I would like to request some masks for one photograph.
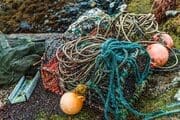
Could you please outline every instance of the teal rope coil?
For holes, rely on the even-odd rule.
[[[143,47],[136,43],[129,42],[125,41],[120,41],[112,39],[109,39],[101,45],[101,51],[100,55],[97,56],[96,61],[96,69],[98,69],[100,64],[104,64],[107,71],[109,71],[108,78],[108,82],[109,80],[107,95],[103,96],[100,92],[99,85],[95,85],[91,86],[90,84],[90,89],[95,89],[95,90],[99,95],[104,103],[104,118],[108,120],[110,115],[109,114],[110,112],[113,113],[115,119],[124,118],[125,118],[125,115],[123,115],[123,109],[126,109],[133,113],[137,116],[141,116],[145,114],[143,114],[134,109],[133,108],[131,104],[128,100],[126,100],[123,90],[123,85],[125,81],[124,77],[123,79],[123,74],[127,66],[132,69],[133,72],[135,76],[135,83],[140,86],[147,76],[149,72],[150,68],[150,58],[149,56]],[[142,52],[143,54],[146,58],[147,59],[145,65],[144,71],[140,71],[140,69],[137,62],[137,56],[136,52]],[[93,84],[93,81],[89,83]]]

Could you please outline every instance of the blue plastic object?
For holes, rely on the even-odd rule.
[[[40,78],[40,72],[38,71],[32,80],[25,79],[27,78],[24,76],[19,80],[18,84],[17,84],[12,92],[8,98],[8,99],[12,105],[13,104],[27,101],[30,97],[37,84],[37,83]]]

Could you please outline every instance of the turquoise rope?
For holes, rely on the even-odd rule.
[[[101,51],[100,55],[97,56],[96,60],[96,64],[95,71],[98,70],[100,63],[104,63],[105,67],[109,74],[108,75],[108,88],[107,93],[104,97],[101,90],[94,82],[93,84],[93,79],[88,82],[88,85],[90,89],[94,89],[95,91],[100,97],[104,105],[104,116],[106,120],[110,119],[110,115],[109,115],[111,112],[116,120],[123,119],[125,119],[125,114],[123,113],[123,109],[125,109],[132,113],[137,117],[140,117],[145,119],[146,120],[150,120],[154,118],[179,112],[179,110],[171,111],[162,111],[162,110],[154,112],[148,113],[144,113],[140,112],[134,108],[128,100],[126,100],[123,90],[123,84],[125,81],[123,77],[124,74],[127,74],[126,69],[124,66],[125,65],[132,69],[135,77],[136,83],[136,85],[140,86],[145,80],[145,79],[149,73],[150,67],[150,58],[146,50],[140,45],[139,44],[126,41],[121,41],[113,39],[108,39],[108,40],[104,42],[101,46]],[[144,71],[142,73],[137,63],[137,57],[132,54],[136,52],[136,50],[139,50],[144,57],[146,58]]]
[[[145,117],[144,120],[154,120],[156,118],[160,118],[161,117],[170,115],[180,113],[180,109],[176,109],[176,110],[167,111],[163,111],[162,113],[152,115],[148,117]],[[179,107],[180,107],[180,106],[179,105]]]

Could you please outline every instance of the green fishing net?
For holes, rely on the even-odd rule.
[[[4,35],[0,35],[0,86],[5,85],[7,85],[16,82],[24,75],[31,73],[33,73],[33,64],[37,62],[41,59],[41,55],[43,54],[44,50],[44,43],[42,42],[36,42],[32,39],[28,37],[23,37],[19,38],[9,39]]]

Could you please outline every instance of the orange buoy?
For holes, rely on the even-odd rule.
[[[149,54],[151,59],[151,63],[152,67],[155,67],[153,68],[157,67],[161,67],[167,63],[169,56],[169,54],[168,49],[161,44],[157,44],[159,43],[155,44],[152,44],[147,46],[147,51]]]
[[[151,38],[155,41],[162,41],[164,45],[165,44],[168,48],[172,48],[174,45],[172,37],[168,34],[164,33],[158,33],[156,34]]]
[[[83,96],[81,96],[73,92],[68,92],[62,95],[64,96],[61,97],[60,104],[61,110],[65,113],[69,115],[73,115],[78,113],[82,109],[83,103],[85,99],[85,97]]]

